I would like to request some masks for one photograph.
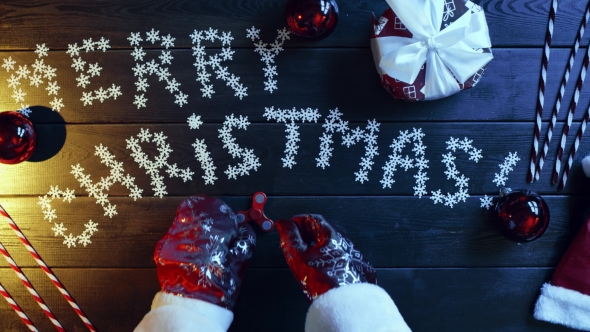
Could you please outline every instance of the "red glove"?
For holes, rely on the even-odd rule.
[[[231,310],[234,305],[241,285],[241,281],[255,245],[255,234],[251,227],[246,224],[238,226],[234,213],[222,200],[203,196],[194,196],[185,200],[179,205],[175,219],[167,234],[158,243],[155,250],[154,257],[157,267],[157,274],[161,285],[162,291],[201,300],[224,307]]]
[[[333,288],[350,284],[365,282],[376,284],[376,270],[367,262],[363,258],[362,254],[354,248],[352,242],[338,232],[320,215],[297,215],[288,220],[278,220],[275,225],[280,237],[282,249],[291,271],[300,282],[304,292],[311,301]]]

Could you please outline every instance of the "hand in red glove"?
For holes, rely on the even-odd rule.
[[[185,200],[179,205],[175,219],[167,234],[158,242],[154,255],[154,259],[157,266],[157,273],[163,292],[172,293],[178,295],[202,300],[231,310],[235,303],[248,262],[252,255],[256,240],[254,232],[250,226],[246,224],[238,226],[234,212],[221,200],[209,197],[195,196]]]
[[[362,254],[354,248],[352,242],[334,229],[321,215],[297,215],[288,220],[278,220],[275,227],[279,233],[283,252],[291,271],[300,282],[304,292],[311,301],[333,288],[350,284],[365,282],[376,284],[376,270],[367,262],[363,258]]]

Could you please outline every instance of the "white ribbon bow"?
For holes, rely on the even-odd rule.
[[[423,64],[427,62],[425,84],[423,91],[426,100],[436,99],[448,96],[460,90],[457,80],[463,83],[489,62],[493,57],[491,53],[483,53],[481,49],[491,47],[488,29],[483,10],[473,13],[470,9],[458,19],[441,31],[440,28],[445,7],[445,0],[386,0],[397,16],[414,36],[410,38],[393,36],[376,38],[372,40],[373,51],[381,54],[374,54],[380,70],[391,77],[410,84],[414,82]]]

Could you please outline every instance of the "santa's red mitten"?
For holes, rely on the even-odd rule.
[[[220,199],[202,196],[194,196],[182,202],[178,208],[174,222],[166,234],[157,244],[154,257],[157,267],[157,273],[163,292],[201,300],[229,309],[233,308],[240,286],[255,244],[255,233],[248,224],[238,226],[234,212]]]
[[[367,262],[349,239],[339,232],[321,215],[297,215],[288,220],[278,220],[275,224],[280,236],[282,250],[289,266],[309,300],[313,302],[307,314],[305,332],[358,331],[410,331],[393,301],[386,291],[376,285],[376,270]]]
[[[543,285],[540,296],[535,306],[534,315],[536,319],[547,321],[590,332],[590,218],[589,216],[559,263],[550,282]]]
[[[279,220],[275,223],[281,239],[281,246],[286,259],[289,266],[310,301],[334,288],[345,285],[364,282],[376,284],[376,270],[367,262],[363,258],[362,254],[355,249],[351,241],[338,232],[320,215],[297,215],[288,220]]]
[[[183,201],[178,208],[173,224],[165,235],[157,244],[154,256],[158,278],[162,289],[154,298],[151,310],[137,327],[135,332],[158,331],[193,331],[222,332],[228,329],[233,319],[232,311],[256,240],[254,230],[247,224],[238,226],[235,213],[222,200],[203,196],[194,196]]]

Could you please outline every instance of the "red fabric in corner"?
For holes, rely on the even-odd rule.
[[[586,295],[590,296],[590,217],[588,217],[585,223],[580,230],[558,265],[551,281],[552,285],[574,290]]]

